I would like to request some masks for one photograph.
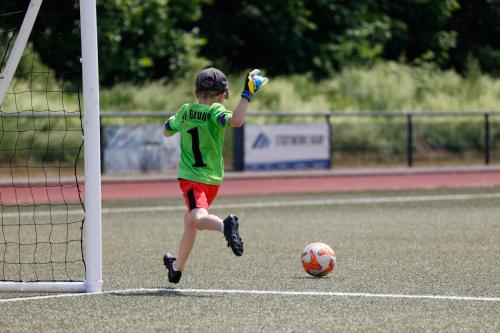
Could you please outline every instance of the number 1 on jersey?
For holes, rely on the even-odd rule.
[[[208,166],[203,161],[200,149],[200,143],[198,129],[199,128],[195,127],[187,131],[192,137],[192,149],[195,161],[195,162],[192,167],[204,167]]]

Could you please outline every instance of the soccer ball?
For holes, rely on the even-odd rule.
[[[334,269],[336,265],[336,256],[334,252],[331,247],[323,243],[318,242],[309,244],[305,247],[302,253],[301,259],[303,267],[307,273],[313,276],[317,277],[321,277],[326,275]]]

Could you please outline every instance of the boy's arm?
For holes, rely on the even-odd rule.
[[[239,102],[237,106],[233,112],[230,122],[231,127],[240,127],[243,125],[248,108],[250,102],[246,99],[242,97]]]
[[[182,110],[184,109],[184,105],[176,114],[171,116],[165,123],[163,133],[165,137],[169,137],[172,136],[178,132],[179,126],[179,119],[182,119]]]
[[[165,137],[169,137],[174,135],[177,132],[171,129],[170,124],[168,120],[165,124],[163,133]]]
[[[260,71],[261,70],[255,69],[248,73],[245,80],[245,84],[244,89],[241,95],[242,98],[234,111],[230,122],[231,127],[240,127],[243,125],[248,108],[249,104],[253,98],[253,95],[259,90],[262,85],[266,84],[268,80],[266,77],[259,75]]]

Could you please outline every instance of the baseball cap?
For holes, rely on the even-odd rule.
[[[195,85],[196,87],[196,91],[228,91],[229,89],[228,81],[226,76],[221,70],[211,67],[201,71],[198,75],[196,79]]]

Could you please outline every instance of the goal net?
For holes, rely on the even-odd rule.
[[[99,121],[95,0],[81,1],[80,8],[76,1],[60,0],[30,0],[24,1],[13,1],[0,5],[0,291],[48,291],[99,292],[101,288],[101,234]]]

